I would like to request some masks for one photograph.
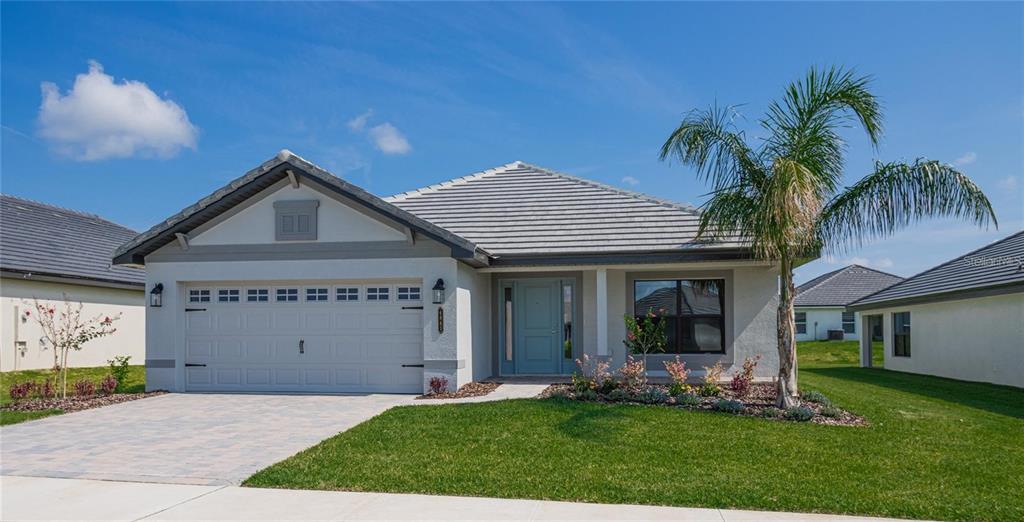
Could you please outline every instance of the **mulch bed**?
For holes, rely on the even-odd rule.
[[[724,384],[719,396],[700,397],[700,403],[693,405],[678,404],[675,397],[669,396],[665,402],[655,403],[646,403],[634,396],[624,400],[614,400],[604,395],[599,395],[595,398],[579,398],[570,384],[553,384],[543,391],[538,398],[560,397],[575,400],[609,403],[644,404],[655,406],[666,406],[693,410],[716,411],[716,403],[722,399],[737,400],[743,403],[744,409],[736,415],[759,417],[769,420],[792,421],[783,417],[781,412],[775,409],[776,387],[775,383],[755,383],[746,397],[738,397]],[[833,412],[839,411],[837,416],[823,416],[822,411],[827,406],[807,401],[801,401],[801,405],[813,410],[814,416],[808,421],[817,424],[844,426],[867,426],[867,422],[863,417],[839,408],[832,408]],[[649,388],[662,389],[667,395],[668,387],[660,384],[649,384]],[[774,412],[778,415],[770,416],[767,412]]]
[[[416,397],[416,399],[428,400],[431,399],[452,399],[474,397],[486,395],[492,392],[500,386],[500,383],[492,382],[472,382],[460,387],[456,392],[446,392],[435,394],[427,394]]]
[[[43,398],[25,399],[11,402],[2,406],[1,411],[17,411],[21,412],[40,411],[55,409],[61,410],[66,413],[101,407],[164,394],[163,390],[143,393],[117,393],[109,395],[95,395],[86,397],[72,396],[65,398]]]

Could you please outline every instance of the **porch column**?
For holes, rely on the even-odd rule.
[[[596,269],[596,315],[597,343],[597,356],[605,356],[609,355],[608,344],[608,294],[607,269]]]

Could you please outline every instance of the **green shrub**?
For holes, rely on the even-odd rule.
[[[123,355],[125,356],[116,356],[112,359],[108,361],[110,371],[117,383],[115,391],[118,392],[122,392],[127,381],[131,356]]]
[[[649,404],[654,404],[667,402],[669,396],[667,392],[660,388],[654,387],[648,387],[640,392],[637,396],[638,401]]]
[[[632,398],[631,394],[624,389],[620,388],[616,388],[606,394],[606,398],[611,401],[620,402],[629,402]]]
[[[840,417],[843,411],[833,405],[829,405],[821,408],[819,412],[822,416],[833,418]]]
[[[548,396],[549,398],[559,400],[567,400],[571,398],[571,394],[569,390],[565,388],[556,388],[550,392]]]
[[[703,383],[698,389],[698,393],[703,397],[713,397],[717,396],[721,393],[721,389],[718,385],[709,383]]]
[[[768,418],[777,418],[781,417],[783,412],[779,409],[774,407],[768,407],[762,411],[762,416]]]
[[[700,405],[702,401],[700,397],[693,393],[683,393],[675,396],[676,404],[687,407],[695,407]]]
[[[796,406],[785,409],[784,416],[787,420],[790,420],[804,422],[811,420],[814,416],[814,411],[807,407],[803,406]]]
[[[812,390],[810,391],[803,392],[801,396],[802,400],[818,404],[825,406],[832,404],[830,399],[822,393],[817,391]]]
[[[593,389],[588,389],[583,391],[576,394],[576,399],[583,401],[595,401],[599,399],[599,395]]]
[[[743,402],[736,400],[721,399],[715,402],[714,408],[718,411],[734,414],[738,414],[744,411],[744,407]]]

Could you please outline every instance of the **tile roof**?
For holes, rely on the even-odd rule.
[[[0,195],[0,269],[22,273],[138,285],[145,284],[145,272],[137,268],[111,266],[111,256],[116,248],[136,235],[135,231],[104,219],[96,215],[49,205],[8,195]]]
[[[735,237],[712,243],[694,241],[700,217],[695,208],[556,172],[521,162],[514,162],[490,170],[386,198],[388,202],[473,242],[495,257],[588,253],[614,253],[673,252],[722,248],[740,249],[744,246]]]
[[[795,306],[844,306],[866,296],[884,289],[903,280],[902,277],[854,264],[819,276],[797,287],[796,291]]]
[[[866,305],[874,305],[911,299],[918,300],[940,299],[948,294],[1012,286],[1024,287],[1024,231],[1020,231],[996,242],[968,253],[909,278],[897,284],[855,302],[852,305],[862,309]]]

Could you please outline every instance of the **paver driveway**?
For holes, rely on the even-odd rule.
[[[169,394],[156,397],[32,421],[0,428],[0,474],[33,476],[192,484],[238,484],[254,472],[366,420],[393,406],[412,403],[412,395],[358,395],[338,396],[194,394]]]

